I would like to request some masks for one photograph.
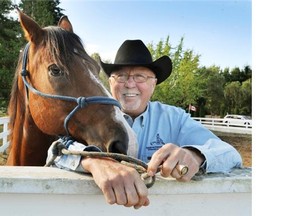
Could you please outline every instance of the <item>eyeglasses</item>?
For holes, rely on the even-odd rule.
[[[127,75],[129,74],[119,74],[117,75],[111,75],[111,77],[112,77],[119,83],[126,83],[126,81],[130,78],[128,77],[132,77],[135,82],[138,83],[143,83],[147,81],[149,79],[156,79],[155,77],[143,75],[141,74]]]

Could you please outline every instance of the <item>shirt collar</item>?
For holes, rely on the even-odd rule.
[[[147,119],[146,115],[147,117],[150,107],[150,100],[148,103],[145,111],[133,120],[129,115],[125,114],[124,113],[124,117],[130,126],[132,127],[133,123],[136,121],[140,121],[141,128],[142,127],[144,127]]]

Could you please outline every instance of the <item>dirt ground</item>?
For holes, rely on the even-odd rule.
[[[251,135],[229,135],[218,134],[218,135],[222,140],[227,142],[234,146],[237,149],[241,155],[243,160],[243,165],[246,167],[252,167],[252,139]],[[4,165],[6,162],[7,156],[4,152],[4,154],[0,153],[0,165]]]
[[[244,167],[252,167],[252,136],[250,135],[227,135],[218,135],[222,140],[227,142],[236,148],[242,157]]]
[[[4,153],[0,153],[0,165],[4,165],[6,163],[7,155]]]

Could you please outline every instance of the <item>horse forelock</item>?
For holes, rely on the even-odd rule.
[[[50,55],[55,62],[62,68],[64,72],[68,74],[73,68],[70,67],[72,61],[81,58],[90,71],[94,72],[95,74],[99,72],[100,68],[98,63],[88,55],[84,48],[82,41],[80,37],[74,33],[66,31],[59,27],[51,26],[44,28],[47,33],[47,38],[45,41],[45,50],[47,51],[47,55]]]

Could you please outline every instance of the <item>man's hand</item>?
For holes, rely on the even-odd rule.
[[[151,160],[148,165],[148,175],[152,176],[156,174],[157,169],[160,165],[162,166],[161,170],[161,174],[164,178],[170,176],[175,178],[179,181],[190,181],[193,176],[198,172],[201,165],[205,159],[203,155],[196,149],[190,149],[182,148],[176,145],[171,143],[167,143],[158,150],[153,154]],[[185,175],[181,176],[178,169],[177,170],[178,165],[183,165],[188,167],[188,171]]]
[[[83,168],[92,174],[95,182],[102,191],[105,197],[106,201],[110,204],[114,204],[123,205],[127,207],[134,206],[135,210],[143,206],[149,206],[148,191],[146,186],[138,173],[135,169],[126,166],[115,161],[111,159],[95,158],[83,158],[81,162]]]

